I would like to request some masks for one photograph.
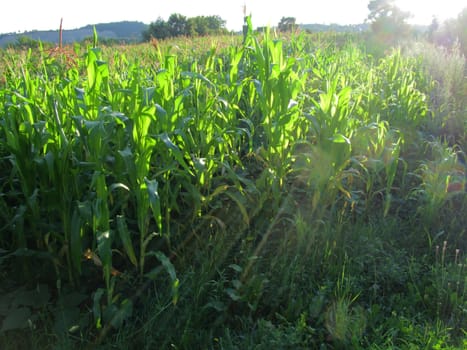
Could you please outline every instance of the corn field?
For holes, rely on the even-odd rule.
[[[180,302],[184,289],[179,270],[193,255],[198,242],[206,242],[206,250],[213,235],[226,235],[226,254],[232,254],[247,240],[252,257],[266,257],[286,218],[303,218],[305,227],[368,217],[377,212],[384,219],[404,210],[401,201],[408,202],[422,192],[429,200],[417,204],[424,221],[434,217],[451,194],[445,190],[455,178],[457,163],[453,152],[423,164],[411,161],[414,152],[424,153],[422,129],[433,117],[428,100],[434,84],[423,72],[421,61],[395,50],[380,60],[373,59],[353,40],[337,44],[331,40],[313,40],[303,33],[285,39],[270,32],[255,35],[250,28],[243,38],[225,37],[189,42],[180,41],[107,48],[96,45],[59,50],[2,51],[0,55],[0,262],[2,277],[20,285],[40,286],[56,296],[70,289],[87,291],[94,327],[104,331],[109,325],[117,329],[132,313],[136,294],[124,292],[128,285],[156,282],[169,290],[172,306]],[[236,262],[233,269],[241,273],[238,280],[244,284],[255,269],[254,259],[247,263]],[[240,297],[235,288],[228,293],[233,301]],[[259,226],[266,227],[261,235],[253,234]],[[31,319],[33,307],[28,309],[26,318]]]

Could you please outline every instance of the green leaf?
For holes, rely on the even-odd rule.
[[[25,328],[28,326],[28,321],[31,316],[31,312],[29,308],[25,307],[16,308],[11,310],[5,318],[2,324],[2,329],[1,327],[0,332],[4,332],[9,330],[13,330]]]
[[[214,198],[220,194],[225,192],[230,187],[227,185],[222,185],[220,186],[219,186],[211,193],[205,199],[205,201],[209,203]]]
[[[172,282],[172,301],[174,305],[178,302],[178,293],[180,282],[176,275],[175,269],[172,263],[168,257],[160,251],[157,252],[152,252],[147,254],[146,256],[155,256],[159,260],[166,271],[169,275]],[[145,275],[146,277],[151,279],[155,279],[161,270],[162,269],[158,266]]]
[[[186,72],[181,72],[181,78],[185,78],[183,79],[189,78],[194,79],[198,79],[204,82],[211,88],[215,88],[217,86],[211,82],[208,78],[201,74],[196,72],[192,72],[184,71]]]
[[[288,104],[287,109],[290,109],[298,105],[298,102],[292,99],[290,99]]]
[[[162,233],[162,219],[160,202],[160,198],[158,192],[158,184],[157,180],[149,180],[146,178],[144,178],[147,188],[148,194],[150,207],[152,211],[153,215],[154,218],[158,227],[159,233]]]
[[[343,135],[341,134],[335,134],[334,136],[330,138],[330,142],[331,141],[334,143],[345,143],[350,145],[351,143],[349,139]]]
[[[114,183],[110,186],[109,187],[109,192],[113,192],[112,191],[119,188],[124,190],[128,192],[130,192],[130,188],[126,185],[122,183]]]
[[[240,265],[235,264],[231,264],[228,266],[237,272],[240,273],[243,271],[242,267],[238,266]]]
[[[117,308],[113,305],[111,305],[115,307],[111,309],[109,307],[106,309],[114,311],[110,320],[110,324],[115,328],[117,329],[121,327],[124,321],[130,317],[132,317],[131,316],[133,312],[133,304],[131,300],[127,299],[123,300],[119,308]]]
[[[89,221],[88,222],[92,221],[92,205],[90,201],[87,201],[83,202],[78,202],[78,204],[77,208],[79,212],[80,218],[85,221]]]
[[[156,110],[156,115],[161,117],[165,117],[167,114],[166,110],[161,106],[159,104],[155,104]]]
[[[234,301],[237,301],[241,299],[241,298],[238,294],[236,290],[231,288],[227,288],[226,291],[226,292],[230,298]]]
[[[94,293],[93,300],[93,313],[96,324],[96,328],[98,329],[102,327],[102,318],[100,302],[105,290],[101,288],[100,288]]]
[[[235,289],[239,290],[242,286],[243,285],[240,280],[239,280],[236,279],[232,281],[232,285],[236,288]]]
[[[112,265],[112,247],[111,245],[112,241],[110,231],[97,231],[97,244],[99,255],[102,262],[102,266],[104,273],[104,277],[107,285],[109,284]]]
[[[154,87],[146,87],[148,88],[143,88],[142,91],[143,96],[142,98],[143,106],[150,106],[153,98],[156,91],[156,88]],[[157,107],[156,105],[156,109],[157,111]]]
[[[117,218],[117,230],[119,234],[121,240],[123,244],[124,249],[127,254],[130,261],[136,268],[137,266],[137,261],[133,247],[133,246],[128,228],[126,222],[125,217],[121,215],[117,215],[116,220]]]
[[[93,204],[93,212],[94,230],[104,231],[108,231],[110,222],[108,202],[108,188],[107,188],[105,175],[101,171],[96,171],[93,176],[93,185],[95,189],[97,196]]]
[[[95,26],[93,26],[93,47],[96,48],[98,44],[98,36],[97,31]]]
[[[167,133],[160,134],[160,138],[163,142],[172,152],[175,158],[178,162],[190,175],[194,175],[191,170],[186,163],[183,157],[183,155],[180,149],[174,144],[170,138]]]
[[[208,302],[203,308],[212,308],[216,310],[217,311],[222,312],[226,310],[227,308],[225,304],[223,302],[219,301],[210,301],[212,302]]]
[[[172,281],[175,281],[177,278],[175,269],[172,263],[168,257],[163,253],[159,251],[158,252],[154,252],[153,254],[162,264],[169,275]]]
[[[85,90],[81,88],[75,87],[76,98],[81,101],[84,101],[85,97]],[[78,117],[74,117],[76,118],[80,118],[80,116]]]
[[[237,205],[237,206],[242,214],[243,220],[248,226],[249,223],[249,216],[246,208],[243,203],[242,203],[244,199],[239,193],[235,193],[230,191],[226,191],[225,194],[233,200]]]

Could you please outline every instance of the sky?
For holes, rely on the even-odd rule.
[[[243,8],[245,3],[247,14],[252,14],[252,20],[255,27],[268,25],[275,26],[282,17],[295,17],[297,23],[313,23],[328,24],[332,23],[347,24],[356,24],[363,23],[368,14],[368,0],[228,0],[80,0],[76,1],[62,0],[11,0],[2,2],[0,9],[0,33],[25,32],[23,31],[58,29],[61,17],[63,20],[63,29],[73,29],[90,24],[104,23],[128,20],[144,22],[148,24],[155,21],[159,16],[165,20],[173,13],[179,13],[185,16],[190,17],[201,15],[218,15],[226,21],[226,25],[229,30],[240,30],[243,23]],[[408,22],[416,24],[430,24],[434,14],[440,21],[456,17],[467,4],[465,0],[396,0],[396,5],[404,11],[409,11],[414,15]]]

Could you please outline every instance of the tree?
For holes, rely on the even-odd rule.
[[[39,42],[27,36],[23,35],[22,35],[17,38],[15,43],[13,45],[9,45],[12,47],[23,48],[36,48],[39,46]]]
[[[286,32],[292,31],[296,26],[296,18],[292,17],[282,17],[278,25],[278,27],[279,31]]]
[[[150,23],[149,28],[145,31],[143,33],[143,40],[146,41],[150,41],[152,37],[153,38],[159,39],[163,39],[167,38],[171,36],[170,29],[168,23],[163,20],[163,19],[159,17],[155,22]]]
[[[371,0],[368,5],[368,8],[370,12],[367,19],[371,24],[371,28],[373,33],[382,43],[391,45],[396,43],[397,41],[406,37],[410,32],[410,27],[405,21],[410,17],[410,13],[400,10],[395,4],[395,0]]]
[[[191,26],[189,22],[186,17],[179,14],[172,14],[169,18],[169,19],[167,23],[169,28],[170,34],[170,36],[174,37],[181,36],[187,36],[191,34],[190,26]]]
[[[180,36],[197,36],[214,35],[227,33],[225,26],[225,22],[220,16],[200,16],[192,18],[188,18],[179,14],[172,14],[166,23],[161,17],[157,21],[150,24],[148,29],[143,34],[143,40],[148,42],[151,38],[162,39]]]
[[[217,16],[198,16],[193,18],[189,18],[192,24],[192,32],[196,35],[203,36],[208,35],[223,34],[227,32],[225,25],[226,21],[224,21],[221,17]]]

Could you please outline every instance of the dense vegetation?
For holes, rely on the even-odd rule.
[[[228,32],[225,26],[225,21],[218,16],[199,16],[188,18],[180,14],[172,14],[167,21],[161,18],[150,24],[148,29],[142,33],[143,39],[144,41],[148,41],[152,38],[157,39],[161,39],[172,38],[182,36],[202,36],[227,34]]]
[[[450,52],[423,41],[388,51],[384,57],[375,57],[358,36],[292,34],[275,37],[268,32],[254,35],[250,22],[244,37],[226,36],[107,48],[94,46],[31,51],[0,51],[0,278],[0,349],[58,348],[295,349],[461,349],[467,345],[467,285],[465,168],[467,92],[465,60],[456,50]]]

